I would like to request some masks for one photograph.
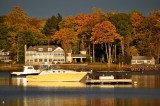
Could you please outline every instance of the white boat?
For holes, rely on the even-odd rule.
[[[56,69],[52,68],[56,65],[50,64],[45,64],[40,66],[41,73],[37,75],[30,75],[26,77],[28,83],[29,82],[50,82],[48,81],[55,82],[79,82],[86,78],[87,72],[78,72],[71,70]]]
[[[23,72],[12,72],[11,75],[14,76],[21,76],[34,75],[38,75],[40,72],[40,70],[35,70],[33,66],[24,66]]]

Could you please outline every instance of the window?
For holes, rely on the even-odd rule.
[[[52,48],[48,48],[48,51],[52,51]]]
[[[38,62],[38,60],[36,59],[34,59],[34,62]]]
[[[150,64],[152,62],[148,60],[147,63]]]
[[[39,59],[39,62],[42,62],[42,59]]]
[[[52,62],[52,59],[49,59],[49,62]]]
[[[44,62],[47,62],[47,59],[44,59]]]
[[[144,61],[140,60],[138,60],[137,63],[140,64],[144,64]]]
[[[28,69],[34,69],[32,67],[28,67]]]
[[[64,56],[64,53],[54,53],[54,56]]]
[[[38,48],[38,51],[43,51],[43,48]]]
[[[61,59],[61,61],[64,61],[64,59]]]

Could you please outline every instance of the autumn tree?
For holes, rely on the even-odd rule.
[[[42,21],[35,18],[29,18],[24,10],[20,7],[14,7],[12,11],[13,12],[11,12],[5,17],[5,21],[4,24],[9,28],[9,32],[7,34],[7,41],[8,39],[10,46],[11,44],[10,50],[11,54],[13,54],[14,58],[13,56],[14,61],[15,59],[18,63],[20,59],[19,55],[24,53],[24,51],[22,47],[24,47],[24,43],[23,43],[19,43],[19,42],[23,35],[28,36],[30,35],[26,35],[27,30],[29,32],[35,33],[34,34],[34,36],[39,35],[38,38],[41,38],[42,35],[44,40],[45,38],[45,36],[41,34],[42,26]],[[25,42],[26,39],[22,39],[23,41],[24,42]]]
[[[104,22],[96,24],[94,28],[93,29],[92,36],[90,40],[94,43],[92,44],[105,44],[107,58],[109,65],[112,61],[112,54],[111,49],[112,51],[112,46],[115,42],[116,39],[120,39],[122,38],[118,33],[117,35],[116,28],[110,21],[104,21]]]
[[[75,19],[75,25],[76,23],[75,29],[76,27],[76,32],[78,33],[81,44],[81,50],[86,49],[88,49],[89,55],[91,55],[91,44],[90,39],[93,27],[98,23],[100,22],[100,17],[96,14],[80,14],[76,16]]]
[[[71,28],[75,30],[76,32],[76,27],[75,29],[76,25],[75,20],[75,16],[69,16],[65,18],[59,23],[59,27],[60,29],[67,28]]]
[[[77,33],[72,29],[70,28],[65,28],[61,29],[55,33],[54,37],[53,35],[53,41],[54,39],[57,43],[61,44],[61,45],[64,49],[65,51],[72,50],[73,45],[76,43],[77,43],[78,39]]]

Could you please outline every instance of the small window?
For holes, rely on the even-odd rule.
[[[32,67],[28,67],[28,69],[34,69]]]
[[[52,59],[49,59],[49,62],[52,62]]]
[[[35,58],[34,62],[38,62],[37,58],[36,60]]]
[[[39,62],[42,62],[42,59],[39,59]]]
[[[52,48],[48,48],[48,51],[52,51]]]
[[[47,59],[44,59],[44,62],[47,62]]]
[[[43,51],[43,48],[38,48],[38,51]]]

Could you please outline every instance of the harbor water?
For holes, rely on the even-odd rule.
[[[17,77],[11,78],[9,72],[0,72],[0,106],[160,106],[160,74],[155,73],[147,74],[141,74],[143,73],[137,74],[130,74],[131,77],[133,82],[132,84],[108,84],[102,85],[104,84],[94,85],[86,85],[85,83],[75,82],[26,82],[26,79],[22,77],[21,78]]]

